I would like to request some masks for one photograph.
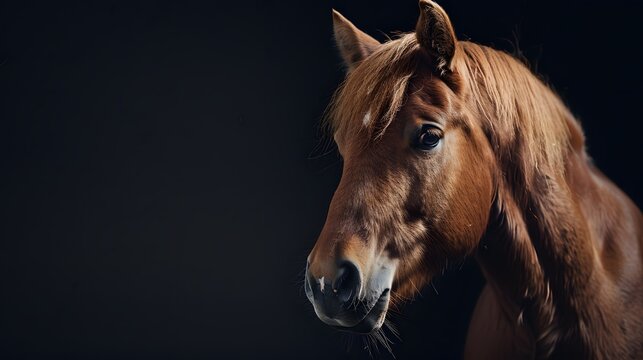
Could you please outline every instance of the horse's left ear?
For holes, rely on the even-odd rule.
[[[416,36],[419,44],[429,55],[437,71],[442,75],[451,71],[452,61],[455,54],[457,39],[449,18],[445,11],[439,5],[432,1],[428,0],[419,0],[420,14],[416,28]]]
[[[333,9],[333,27],[336,44],[343,59],[349,71],[355,68],[359,63],[365,59],[381,45],[378,41],[373,38],[359,29],[337,11]]]

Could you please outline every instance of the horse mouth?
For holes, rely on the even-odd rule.
[[[360,322],[355,325],[348,327],[334,325],[333,327],[341,331],[360,334],[368,334],[380,328],[384,321],[387,310],[390,297],[390,289],[385,289],[375,303]]]

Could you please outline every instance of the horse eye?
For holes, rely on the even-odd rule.
[[[436,147],[439,143],[441,139],[441,135],[440,131],[436,128],[432,126],[428,126],[424,125],[418,135],[416,142],[417,147],[422,150],[430,150]]]

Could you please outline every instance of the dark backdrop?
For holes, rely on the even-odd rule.
[[[259,1],[232,2],[147,2],[3,3],[0,7],[0,144],[1,148],[0,309],[0,357],[5,359],[280,358],[321,359],[368,358],[360,340],[341,335],[317,320],[300,287],[305,259],[324,221],[327,206],[341,173],[341,164],[332,146],[326,148],[318,125],[323,110],[343,74],[332,40],[331,6],[382,41],[393,30],[413,30],[417,15],[417,1]],[[459,36],[514,52],[517,43],[534,68],[550,81],[582,121],[595,162],[640,205],[642,200],[640,105],[642,100],[641,5],[631,1],[590,2],[528,1],[443,1]],[[399,360],[418,357],[453,358],[460,354],[470,312],[483,280],[472,262],[438,280],[394,318],[402,336],[393,347]]]

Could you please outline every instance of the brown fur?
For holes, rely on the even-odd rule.
[[[453,51],[446,58],[425,39],[421,19],[417,31],[371,49],[369,56],[350,65],[352,69],[331,104],[328,118],[344,161],[344,173],[330,207],[327,221],[311,256],[311,272],[320,274],[331,271],[323,268],[330,258],[355,257],[365,269],[374,256],[384,252],[400,260],[393,289],[394,298],[408,297],[451,263],[470,255],[475,256],[488,282],[471,321],[465,353],[466,358],[585,358],[606,359],[643,358],[643,227],[640,209],[594,167],[585,151],[582,129],[559,98],[521,63],[507,54],[479,45],[453,39]],[[426,120],[441,124],[444,134],[440,150],[430,154],[419,153],[409,145],[414,130]],[[437,23],[428,21],[439,33],[454,34],[447,16],[441,11]],[[368,112],[372,120],[365,125],[362,120]],[[423,0],[424,6],[438,6]]]

